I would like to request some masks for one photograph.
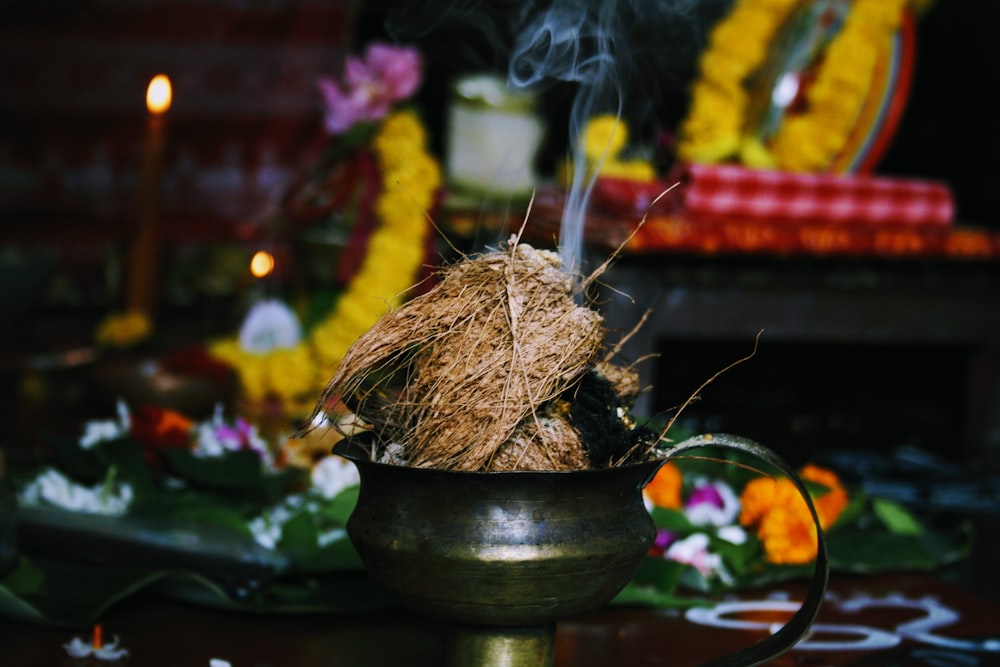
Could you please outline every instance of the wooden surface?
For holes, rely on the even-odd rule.
[[[112,608],[101,620],[106,641],[117,638],[130,655],[121,661],[95,663],[69,658],[63,646],[74,637],[88,637],[88,629],[44,627],[0,620],[0,643],[3,647],[3,664],[10,667],[43,667],[96,664],[152,667],[207,666],[213,658],[227,661],[233,667],[312,667],[330,665],[377,667],[384,665],[435,666],[443,664],[448,625],[398,609],[353,614],[261,615],[221,611],[151,595],[136,597]],[[832,579],[826,603],[809,639],[769,664],[776,666],[974,666],[1000,665],[1000,606],[927,575],[902,575]],[[805,590],[795,585],[728,596],[726,604],[763,605],[766,609],[723,615],[723,619],[747,621],[746,629],[714,627],[679,610],[611,607],[558,623],[555,665],[562,667],[645,665],[692,666],[749,645],[765,637],[769,622],[781,622],[790,615],[780,609],[798,600]],[[711,608],[698,613],[711,616]]]

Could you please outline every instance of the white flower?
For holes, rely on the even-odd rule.
[[[213,416],[210,420],[201,422],[195,425],[195,445],[191,453],[200,458],[220,457],[230,452],[248,449],[258,454],[268,468],[274,468],[274,459],[267,442],[260,434],[258,427],[240,418],[231,424],[226,421],[224,414],[224,405],[218,404],[215,409]]]
[[[108,481],[89,487],[74,482],[57,470],[49,469],[40,474],[19,493],[19,501],[26,506],[35,506],[50,505],[71,511],[112,516],[121,516],[126,513],[133,497],[133,489],[128,483]]]
[[[252,519],[248,524],[255,541],[265,548],[274,550],[280,542],[284,525],[295,516],[296,511],[301,507],[304,497],[300,494],[294,494],[285,498],[282,503],[270,508],[260,515]]]
[[[86,422],[84,426],[84,432],[79,441],[81,449],[89,450],[99,443],[118,439],[129,434],[131,427],[131,419],[127,405],[121,399],[117,403],[118,420],[98,420]]]
[[[385,448],[383,453],[377,462],[396,465],[406,465],[405,448],[398,443],[390,442]]]
[[[747,539],[747,534],[743,527],[735,525],[726,526],[720,527],[717,533],[719,538],[735,545],[741,545],[745,543]]]
[[[324,499],[332,499],[346,488],[360,484],[360,476],[356,466],[345,458],[335,455],[328,455],[313,466],[311,474],[312,485]]]
[[[240,346],[246,351],[263,354],[279,348],[294,348],[302,339],[302,332],[299,320],[290,307],[280,300],[263,300],[253,305],[243,321],[239,335]]]
[[[740,503],[739,499],[730,487],[724,482],[701,479],[694,483],[695,491],[693,495],[700,495],[710,497],[710,501],[703,500],[699,502],[694,502],[690,499],[684,509],[685,515],[692,524],[702,526],[708,525],[717,526],[724,526],[734,523],[740,512]]]
[[[128,650],[122,648],[118,648],[118,638],[116,637],[110,642],[101,646],[97,647],[75,636],[70,642],[63,645],[64,648],[69,656],[75,658],[84,658],[92,656],[100,660],[117,660],[128,655]]]
[[[684,539],[673,543],[664,554],[664,558],[687,564],[696,568],[705,577],[717,576],[724,581],[728,582],[732,579],[725,569],[720,555],[709,551],[709,536],[703,533],[695,533]]]

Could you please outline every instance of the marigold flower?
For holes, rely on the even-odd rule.
[[[615,157],[621,152],[628,142],[628,129],[626,123],[616,116],[611,114],[603,114],[591,118],[587,123],[581,136],[582,151],[588,161],[595,163]]]
[[[332,314],[315,326],[306,342],[288,347],[276,347],[262,354],[254,354],[244,349],[234,340],[219,341],[212,348],[212,352],[238,369],[245,396],[255,404],[277,397],[288,410],[297,410],[310,403],[302,398],[319,391],[325,383],[324,373],[338,364],[349,346],[393,306],[413,281],[415,271],[423,259],[423,240],[427,227],[425,210],[433,204],[433,194],[441,183],[440,167],[427,153],[424,144],[426,136],[418,117],[410,111],[398,111],[386,117],[372,143],[383,175],[384,186],[373,207],[380,223],[369,240],[365,258]],[[293,343],[296,338],[286,335],[287,342]]]
[[[121,313],[112,313],[99,324],[95,333],[95,340],[100,345],[119,348],[128,348],[148,338],[152,332],[152,325],[149,317],[140,311],[129,311]]]
[[[807,505],[795,485],[788,478],[776,478],[759,477],[749,482],[745,487],[740,499],[742,508],[739,520],[743,526],[756,526],[757,534],[763,545],[767,561],[774,563],[789,564],[810,562],[815,556],[818,545],[816,529]],[[826,487],[826,491],[813,497],[813,502],[821,527],[825,529],[834,524],[848,502],[848,496],[835,473],[810,463],[799,471],[800,478]]]
[[[758,477],[747,483],[740,497],[741,509],[739,519],[740,525],[749,526],[757,523],[775,507],[787,503],[797,496],[798,492],[789,480],[781,478]]]
[[[738,160],[749,166],[797,171],[819,171],[837,166],[837,160],[845,154],[858,120],[870,94],[879,59],[891,45],[892,34],[898,29],[907,0],[854,0],[842,24],[808,74],[811,84],[804,90],[802,109],[786,114],[773,137],[756,137],[750,112],[749,96],[771,95],[771,90],[749,91],[748,80],[765,65],[790,18],[804,6],[797,0],[738,0],[723,19],[714,26],[708,37],[708,46],[699,60],[700,79],[693,85],[688,113],[680,127],[678,153],[685,160],[708,163]],[[758,143],[744,146],[746,139],[756,139]]]
[[[133,412],[131,420],[131,435],[141,444],[146,462],[154,466],[159,463],[159,452],[170,449],[190,450],[193,446],[194,421],[179,412],[157,406],[141,406]]]
[[[777,564],[801,564],[810,562],[817,554],[818,540],[815,526],[804,502],[800,499],[798,503],[773,508],[770,512],[761,519],[757,534],[762,543],[766,558],[769,562]]]
[[[673,462],[666,462],[659,469],[654,477],[644,488],[644,495],[657,507],[668,509],[680,509],[682,505],[681,495],[683,476],[679,468]]]
[[[848,496],[838,477],[833,471],[809,463],[800,472],[800,477],[805,480],[811,481],[826,487],[827,491],[814,499],[814,505],[820,518],[822,527],[826,528],[834,524],[848,504]]]
[[[624,179],[633,181],[650,182],[655,181],[658,176],[654,167],[650,162],[641,159],[625,160],[612,159],[602,163],[601,168],[599,172],[601,176]]]

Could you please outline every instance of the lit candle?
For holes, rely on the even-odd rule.
[[[165,116],[172,102],[172,89],[169,77],[160,73],[151,79],[146,91],[147,124],[136,190],[136,232],[133,238],[130,259],[126,300],[127,310],[141,312],[151,317],[153,309],[159,244],[158,211],[159,188],[166,129]]]
[[[251,260],[250,267],[251,274],[256,278],[261,279],[266,277],[273,272],[275,265],[275,260],[272,254],[264,250],[258,250],[253,256]]]

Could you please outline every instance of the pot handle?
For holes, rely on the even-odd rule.
[[[817,531],[818,546],[814,573],[808,593],[799,610],[775,633],[760,642],[737,653],[703,663],[702,667],[750,667],[772,660],[792,647],[805,636],[818,614],[826,592],[829,575],[829,567],[826,541],[815,506],[803,482],[786,462],[771,450],[747,438],[726,434],[704,434],[689,438],[667,449],[668,458],[690,449],[712,447],[734,449],[757,457],[785,474],[805,500]]]

